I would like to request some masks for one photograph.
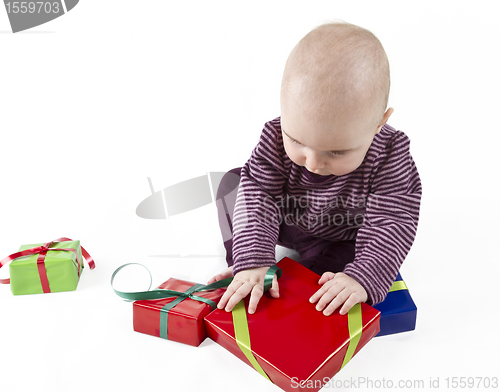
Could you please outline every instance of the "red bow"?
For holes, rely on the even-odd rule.
[[[44,262],[46,254],[49,250],[58,251],[73,251],[76,255],[78,266],[78,275],[79,277],[82,265],[81,261],[78,257],[78,254],[76,250],[71,248],[51,248],[51,244],[66,241],[72,241],[71,239],[64,237],[61,238],[57,239],[40,246],[15,253],[7,257],[0,261],[0,268],[4,265],[13,260],[22,256],[37,254],[39,255],[37,259],[37,265],[40,277],[42,288],[44,293],[50,293],[50,289]],[[87,251],[82,246],[81,249],[83,256],[86,260],[91,270],[95,268],[95,264],[93,259]],[[9,284],[11,279],[0,279],[0,284]]]

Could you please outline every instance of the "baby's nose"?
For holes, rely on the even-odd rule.
[[[309,150],[306,154],[306,166],[309,170],[314,171],[324,168],[325,164],[324,160],[320,153],[312,150]]]

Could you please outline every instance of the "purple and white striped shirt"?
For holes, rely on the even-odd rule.
[[[354,172],[341,176],[314,176],[303,167],[297,165],[290,160],[284,149],[279,117],[265,124],[258,144],[242,169],[233,220],[233,274],[249,268],[275,265],[275,247],[277,243],[280,223],[292,224],[311,235],[333,241],[356,240],[354,261],[346,266],[343,272],[358,281],[368,293],[368,303],[377,304],[384,299],[413,243],[416,234],[422,189],[418,172],[409,150],[410,140],[405,134],[386,124],[375,137],[362,163]]]

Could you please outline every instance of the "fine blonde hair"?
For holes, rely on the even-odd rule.
[[[361,102],[372,107],[377,113],[377,117],[384,113],[387,107],[390,87],[390,72],[388,59],[385,50],[376,36],[367,29],[342,21],[337,21],[320,25],[307,34],[294,48],[289,56],[285,66],[281,87],[282,95],[294,90],[306,100],[312,100],[314,104],[327,109],[334,97],[336,103],[341,102],[346,107],[353,107]]]

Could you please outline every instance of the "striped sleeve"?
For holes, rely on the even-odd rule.
[[[373,305],[383,301],[413,243],[416,233],[419,217],[419,213],[422,190],[419,174],[409,151],[410,140],[403,132],[396,132],[379,156],[375,158],[371,181],[371,191],[368,197],[364,222],[357,234],[355,256],[354,261],[346,266],[343,272],[356,280],[364,287],[368,294],[368,303]]]
[[[236,201],[233,220],[233,275],[242,270],[258,267],[271,266],[275,264],[275,249],[278,238],[281,218],[281,213],[275,198],[282,194],[284,185],[286,181],[286,174],[283,162],[283,157],[278,152],[284,150],[278,145],[282,143],[282,137],[276,125],[274,121],[266,123],[260,139],[250,158],[243,167],[241,173],[241,178]]]

